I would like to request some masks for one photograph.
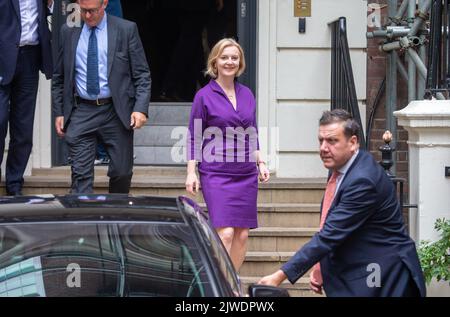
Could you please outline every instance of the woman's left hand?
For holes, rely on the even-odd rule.
[[[259,174],[259,179],[260,181],[265,183],[269,181],[270,177],[270,173],[266,166],[264,162],[260,162],[258,166]]]

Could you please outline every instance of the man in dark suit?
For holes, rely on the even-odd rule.
[[[393,183],[371,154],[359,149],[358,135],[360,127],[345,110],[341,110],[325,111],[319,122],[320,155],[325,167],[333,172],[327,185],[322,205],[321,230],[285,264],[278,271],[261,279],[258,283],[277,286],[286,278],[293,284],[312,267],[319,262],[314,268],[311,275],[311,289],[320,294],[323,287],[327,296],[425,296],[426,290],[422,272],[414,243],[407,234]]]
[[[5,141],[9,122],[10,140],[6,165],[6,190],[8,195],[22,195],[23,175],[32,149],[33,135],[33,126],[40,70],[44,73],[47,79],[51,78],[52,70],[51,37],[47,22],[47,16],[53,0],[34,0],[30,1],[18,0],[2,0],[0,4],[0,147],[0,164],[2,163],[5,146]]]
[[[147,119],[151,84],[150,73],[136,24],[117,17],[105,14],[105,9],[108,4],[108,0],[78,0],[83,22],[81,26],[70,27],[63,24],[60,33],[60,47],[57,66],[53,75],[52,92],[56,131],[58,135],[65,138],[68,144],[72,170],[72,193],[89,193],[93,192],[94,164],[97,138],[104,144],[110,158],[108,173],[109,180],[109,193],[128,193],[132,177],[133,155],[133,130],[142,127]]]

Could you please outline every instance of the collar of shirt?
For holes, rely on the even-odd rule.
[[[335,194],[337,192],[341,184],[344,177],[348,170],[355,160],[359,152],[359,149],[358,149],[347,162],[343,167],[338,170],[339,174],[340,173],[337,179],[337,182]]]

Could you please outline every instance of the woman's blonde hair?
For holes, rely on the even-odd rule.
[[[245,71],[246,66],[244,52],[242,48],[234,39],[230,38],[224,38],[215,44],[210,53],[208,58],[207,65],[207,70],[205,71],[205,75],[209,75],[212,78],[217,78],[218,74],[217,67],[217,60],[223,52],[224,49],[228,47],[233,46],[237,48],[239,52],[240,56],[239,68],[235,76],[238,77]]]

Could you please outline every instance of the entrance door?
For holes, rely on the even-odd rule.
[[[239,79],[255,92],[256,38],[256,1],[249,0],[133,0],[122,1],[123,18],[136,22],[151,71],[152,83],[152,95],[149,107],[149,120],[145,127],[136,131],[134,143],[135,165],[180,165],[185,164],[182,146],[185,144],[184,137],[189,117],[191,103],[196,92],[210,80],[203,75],[208,54],[213,45],[223,37],[231,37],[237,39],[243,47],[246,54],[247,70]],[[53,133],[53,165],[67,165],[65,144]],[[64,11],[60,14],[56,13],[53,18],[53,25],[58,26],[64,23],[68,13]],[[55,8],[65,8],[70,1],[62,0],[56,2]],[[58,44],[57,30],[53,35],[54,44]]]

